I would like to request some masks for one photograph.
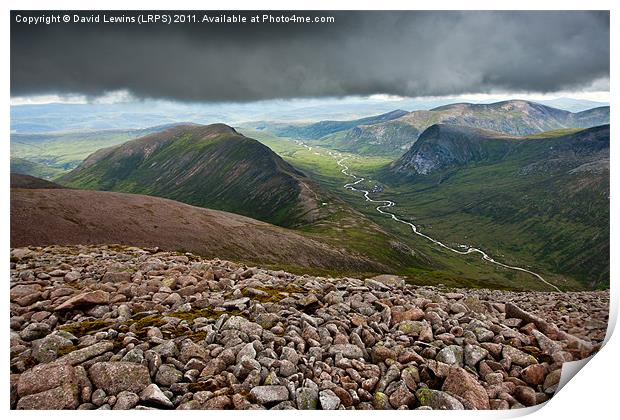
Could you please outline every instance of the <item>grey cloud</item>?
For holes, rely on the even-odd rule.
[[[127,89],[139,97],[166,98],[189,101],[243,101],[274,98],[384,94],[407,96],[432,96],[499,91],[546,92],[586,88],[599,80],[609,79],[609,12],[433,12],[412,11],[408,12],[320,12],[337,18],[333,24],[247,25],[46,25],[28,26],[11,22],[11,96],[51,93],[74,93],[98,95],[108,91]]]

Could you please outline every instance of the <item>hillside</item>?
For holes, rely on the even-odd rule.
[[[459,244],[466,240],[469,245],[483,245],[497,254],[504,253],[515,260],[525,261],[577,279],[587,287],[608,287],[609,276],[609,125],[572,132],[561,131],[525,137],[509,137],[501,134],[461,127],[435,125],[424,132],[416,144],[401,158],[394,162],[381,173],[387,188],[378,196],[396,200],[400,214],[413,216],[424,232],[432,226],[434,236]]]
[[[312,190],[305,176],[287,163],[265,146],[238,133],[232,128],[222,124],[206,125],[181,125],[125,143],[119,146],[100,150],[89,156],[73,171],[58,179],[60,184],[80,188],[137,193],[169,198],[196,206],[233,212],[283,226],[293,226],[315,220],[318,214],[318,193]]]
[[[53,179],[64,172],[60,169],[30,161],[26,159],[11,156],[10,161],[10,169],[11,173],[14,173],[28,175],[39,178],[48,179]]]
[[[226,258],[238,261],[277,264],[318,269],[365,271],[376,271],[381,265],[289,230],[234,214],[196,207],[165,199],[140,195],[108,192],[61,189],[23,189],[25,184],[19,183],[20,188],[11,188],[11,245],[15,247],[31,245],[35,246],[109,243],[153,247],[174,251],[180,250],[193,252],[205,256]],[[38,188],[48,188],[40,184]]]
[[[10,329],[11,409],[142,409],[146,408],[189,409],[484,409],[516,409],[544,403],[557,392],[564,362],[586,358],[596,353],[604,339],[608,320],[609,292],[549,293],[499,291],[412,286],[395,276],[364,278],[303,276],[220,260],[140,248],[78,246],[11,249],[10,296]]]
[[[422,132],[432,125],[442,123],[491,130],[514,136],[523,136],[548,131],[566,128],[586,128],[609,123],[609,107],[601,107],[577,113],[566,111],[527,101],[514,100],[488,104],[478,104],[460,103],[443,106],[427,111],[414,111],[387,122],[369,125],[359,125],[354,128],[325,137],[320,143],[340,150],[366,154],[379,154],[395,156],[400,155],[414,143]]]

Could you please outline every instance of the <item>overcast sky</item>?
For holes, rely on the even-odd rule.
[[[586,96],[609,90],[609,14],[605,12],[355,12],[323,13],[335,16],[335,23],[323,24],[150,25],[120,24],[94,25],[74,24],[30,25],[15,23],[16,12],[12,12],[11,37],[11,97],[102,97],[120,91],[129,98],[150,98],[189,101],[251,101],[263,99],[383,95],[416,97],[506,93],[539,95],[557,92],[581,92]]]

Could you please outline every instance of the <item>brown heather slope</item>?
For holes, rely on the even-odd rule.
[[[25,174],[15,173],[12,172],[10,175],[10,182],[11,188],[39,189],[59,189],[64,187],[58,184],[39,178]]]
[[[341,271],[375,272],[387,270],[384,266],[285,229],[236,214],[196,207],[171,200],[134,194],[66,189],[30,189],[12,188],[11,193],[11,247],[86,244],[121,244],[152,247],[176,251],[187,251],[211,258],[223,258],[239,261]]]

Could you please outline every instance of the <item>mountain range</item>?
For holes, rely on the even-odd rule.
[[[12,201],[16,203],[15,213],[30,215],[18,223],[36,226],[34,237],[16,226],[19,236],[42,245],[54,240],[95,243],[115,242],[154,246],[159,242],[170,249],[187,249],[232,259],[307,267],[313,264],[328,270],[402,273],[426,284],[444,283],[472,286],[523,288],[539,287],[533,277],[487,266],[483,261],[446,253],[376,211],[377,205],[342,187],[350,179],[327,151],[355,151],[355,155],[344,155],[353,172],[366,178],[358,187],[367,187],[373,199],[395,201],[398,216],[415,223],[421,230],[455,247],[465,243],[485,250],[502,261],[539,270],[567,289],[605,287],[609,280],[609,125],[598,125],[609,120],[608,106],[574,113],[526,101],[508,101],[491,104],[452,104],[425,111],[397,111],[354,120],[329,120],[308,124],[267,123],[245,136],[226,124],[176,124],[141,130],[12,135],[12,169],[50,179],[67,188],[53,188],[42,180],[13,176]],[[249,251],[225,226],[239,226],[243,236],[257,229],[256,241]],[[290,253],[296,248],[308,255],[314,255],[307,247],[320,250],[310,261]],[[45,161],[37,161],[36,147],[45,148]],[[215,216],[217,210],[238,215]],[[206,246],[204,238],[221,242]],[[240,222],[242,215],[254,220]],[[259,252],[259,243],[269,247]],[[61,232],[72,232],[66,239]]]
[[[411,147],[423,131],[434,124],[442,123],[488,129],[511,135],[521,136],[565,128],[585,128],[609,123],[609,107],[600,107],[576,113],[554,108],[533,102],[518,100],[512,100],[488,104],[455,103],[431,109],[402,113],[398,111],[388,114],[394,118],[387,118],[378,115],[377,120],[370,119],[338,123],[324,122],[334,130],[330,134],[317,129],[322,123],[308,125],[290,126],[276,130],[279,135],[316,140],[317,144],[343,151],[369,155],[382,155],[397,157]],[[381,117],[386,121],[377,121]]]
[[[280,123],[278,124],[270,124],[266,123],[258,126],[258,129],[266,129],[275,134],[282,137],[290,137],[298,139],[311,140],[316,140],[331,134],[353,128],[362,125],[371,125],[378,124],[396,119],[408,114],[408,111],[399,110],[395,110],[384,114],[354,120],[338,121],[327,120],[305,125],[293,125]]]

